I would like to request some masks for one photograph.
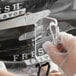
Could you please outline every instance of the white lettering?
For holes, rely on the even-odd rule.
[[[10,4],[6,5],[4,5],[0,7],[0,14],[3,13],[5,13],[18,10],[24,8],[23,5],[25,4],[21,3],[18,3],[14,4],[8,5]]]
[[[24,53],[23,55],[22,53],[22,60],[28,59],[28,55]]]
[[[32,65],[38,63],[38,61],[34,58],[29,59],[24,61],[27,65]]]
[[[20,5],[23,3],[16,3],[18,4],[13,4],[13,10],[18,10],[22,8]]]
[[[34,58],[30,59],[30,61],[31,64],[36,64],[37,62],[38,61]]]
[[[38,55],[40,56],[45,54],[45,51],[44,53],[43,48],[39,48],[38,51]]]
[[[14,61],[18,61],[17,60],[19,56],[20,55],[14,55]]]
[[[0,20],[8,19],[11,18],[25,14],[25,10],[26,12],[25,8],[23,9],[21,9],[19,10],[6,13],[0,14]],[[20,14],[20,12],[21,12],[21,13]]]
[[[4,10],[5,8],[4,12],[6,12],[6,13],[10,11],[10,6],[5,6]]]
[[[35,51],[34,51],[32,52],[31,53],[32,57],[35,57]]]

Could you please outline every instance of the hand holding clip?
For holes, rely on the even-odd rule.
[[[53,62],[57,64],[62,68],[60,69],[64,69],[63,70],[66,74],[68,76],[73,76],[76,72],[76,37],[70,34],[68,34],[64,32],[60,32],[59,34],[60,42],[62,45],[59,46],[61,47],[56,47],[58,46],[48,41],[43,44],[43,47],[45,51],[46,51],[53,61]],[[63,48],[68,52],[64,53],[63,52],[63,51],[59,49],[63,49],[61,48],[63,45]]]

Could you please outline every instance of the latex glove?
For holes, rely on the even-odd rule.
[[[14,74],[6,71],[0,70],[0,76],[18,76]]]
[[[50,42],[48,41],[43,44],[43,46],[44,50],[48,53],[52,60],[61,67],[61,68],[67,75],[68,76],[74,76],[72,75],[76,73],[76,37],[71,35],[72,34],[68,34],[64,32],[61,32],[59,37],[61,41],[61,43],[63,46],[67,51],[66,53],[62,53],[61,51],[57,49],[57,47]]]

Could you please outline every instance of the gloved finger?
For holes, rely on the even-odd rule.
[[[50,42],[48,41],[43,44],[43,48],[47,53],[50,57],[56,64],[60,65],[62,60],[63,60],[63,56],[62,55],[58,50],[55,45],[54,45]]]
[[[68,51],[73,50],[75,48],[76,44],[76,37],[71,34],[66,33],[64,32],[60,32],[59,39],[60,37],[60,41],[64,48]]]
[[[60,65],[62,61],[63,61],[66,56],[66,54],[61,52],[58,48],[57,50],[57,47],[50,42],[48,41],[44,43],[43,46],[44,49],[49,55],[53,60],[53,61],[59,65]],[[67,51],[67,52],[71,51],[75,48],[76,44],[76,37],[75,37],[70,34],[64,33],[66,32],[61,32],[59,36],[60,41],[62,45]]]
[[[0,76],[18,76],[12,73],[0,70]]]

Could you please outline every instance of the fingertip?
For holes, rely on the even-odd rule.
[[[59,36],[61,41],[61,43],[63,43],[67,40],[71,40],[73,37],[73,35],[71,34],[69,34],[65,32],[60,32]]]
[[[68,50],[68,48],[74,46],[74,44],[76,41],[76,37],[71,34],[64,32],[60,32],[59,36],[61,44],[65,47],[64,48]]]
[[[49,41],[45,41],[47,42],[43,43],[42,47],[45,49],[46,49],[52,45],[53,44]]]
[[[49,54],[51,53],[49,52],[54,52],[52,51],[56,48],[55,47],[52,42],[48,41],[46,41],[42,46],[45,51]]]

